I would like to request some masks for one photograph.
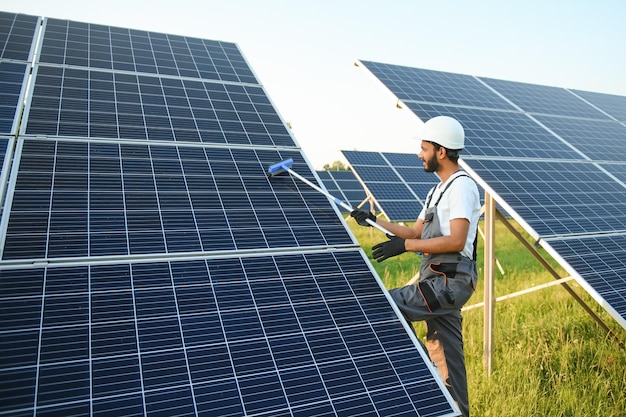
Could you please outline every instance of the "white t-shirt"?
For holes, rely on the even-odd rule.
[[[434,206],[438,199],[441,193],[452,179],[459,176],[446,190],[437,207],[437,215],[439,220],[441,233],[445,236],[450,235],[450,220],[461,218],[469,220],[470,224],[467,239],[462,255],[472,258],[474,249],[473,246],[477,231],[477,226],[480,215],[480,199],[478,189],[474,181],[463,172],[459,172],[452,175],[445,184],[440,183],[430,191],[425,201],[428,201],[428,197],[433,194],[430,200],[430,207]],[[425,219],[426,206],[420,212],[418,219]]]

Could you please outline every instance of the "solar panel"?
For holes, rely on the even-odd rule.
[[[39,18],[35,16],[11,13],[0,11],[0,59],[9,59],[26,61],[29,60],[32,45]]]
[[[110,69],[153,74],[198,78],[228,82],[259,84],[240,51],[234,43],[209,40],[78,22],[46,18],[44,38],[40,59],[41,63],[70,65],[103,69]]]
[[[531,226],[533,235],[537,238],[564,235],[590,233],[604,233],[614,231],[626,231],[626,188],[593,164],[589,163],[557,161],[480,160],[468,158],[463,160],[478,177],[488,185],[493,193],[501,198],[523,219]]]
[[[540,126],[526,115],[514,112],[506,112],[473,108],[435,105],[407,102],[406,106],[423,120],[427,120],[437,115],[448,115],[454,117],[463,124],[466,135],[466,146],[463,156],[469,155],[476,156],[516,158],[561,159],[584,159],[583,155],[577,150],[560,140]]]
[[[325,196],[287,174],[267,178],[268,166],[292,157],[294,170],[317,184],[317,177],[235,44],[97,25],[43,18],[41,48],[32,61],[0,62],[22,67],[21,89],[27,67],[33,67],[24,112],[9,111],[13,135],[0,141],[8,150],[3,177],[8,183],[0,228],[0,355],[0,414],[13,415],[330,415],[458,415],[458,410],[417,339],[400,314],[334,206]]]
[[[623,122],[626,121],[626,97],[608,94],[577,90],[570,90],[575,94],[616,119]]]
[[[523,110],[530,113],[546,114],[575,117],[602,119],[609,119],[606,115],[596,109],[583,101],[567,90],[562,88],[486,78],[481,79]]]
[[[444,104],[477,106],[486,108],[511,110],[515,108],[492,91],[477,79],[471,76],[443,72],[381,63],[369,61],[361,61],[371,73],[375,75],[399,100],[406,101],[415,101]]]
[[[621,262],[614,262],[609,247],[614,244],[613,251],[617,253],[626,232],[626,165],[620,155],[626,140],[626,129],[616,120],[623,120],[622,106],[626,98],[589,92],[448,73],[432,76],[429,71],[363,61],[364,66],[382,82],[422,121],[441,114],[456,117],[464,126],[468,142],[460,164],[532,235],[556,250],[552,253],[622,325],[626,328],[626,307],[623,302],[623,267]],[[514,109],[496,106],[470,94],[467,102],[458,98],[462,91],[474,90],[477,81],[489,86],[502,99],[515,105]],[[598,253],[582,259],[579,250],[596,243],[606,245]],[[465,86],[454,91],[448,87],[455,83]],[[615,276],[615,280],[605,280],[599,276]],[[442,93],[437,98],[431,91]]]
[[[624,147],[624,138],[626,138],[626,126],[614,121],[579,119],[574,119],[558,117],[542,116],[537,116],[538,121],[576,148],[581,150],[584,155],[590,159],[596,161],[608,161],[623,162],[624,160],[620,155]]]
[[[281,146],[295,146],[292,139],[260,86],[224,84],[200,80],[177,79],[138,74],[130,74],[87,69],[38,65],[32,99],[27,116],[28,120],[24,134],[96,138],[108,138],[164,141]]]
[[[23,92],[23,85],[25,84],[27,65],[23,63],[0,61],[0,134],[15,134],[18,126],[15,122],[21,110],[21,99]]]
[[[2,384],[2,412],[13,411],[47,413],[121,414],[147,414],[167,411],[200,415],[363,415],[374,412],[378,415],[450,415],[450,408],[422,356],[417,354],[398,316],[394,314],[359,249],[347,251],[181,260],[17,269],[1,271],[2,335],[2,357],[12,366],[2,366],[2,380],[12,384]]]
[[[2,260],[167,253],[352,244],[351,240],[324,196],[310,188],[300,186],[288,177],[269,180],[264,173],[273,161],[294,157],[295,169],[307,167],[299,152],[199,147],[165,146],[117,143],[38,140],[30,139],[18,146],[19,168],[16,177]]]
[[[438,183],[438,179],[434,174],[423,172],[423,164],[416,154],[387,153],[343,150],[342,152],[346,158],[359,179],[381,209],[384,215],[392,221],[415,221],[423,206],[423,201],[431,188]]]
[[[317,171],[317,173],[324,185],[330,194],[346,202],[353,207],[357,206],[367,198],[367,196],[361,184],[352,171],[342,170],[325,170],[323,171]],[[342,206],[337,206],[343,211],[345,211]]]
[[[577,238],[572,238],[553,240],[548,240],[545,246],[550,246],[569,266],[574,276],[581,276],[585,279],[579,281],[587,291],[595,295],[595,299],[602,300],[602,306],[610,312],[622,326],[626,327],[624,316],[626,309],[626,281],[623,276],[626,271],[626,235],[622,234],[610,235],[584,236]]]

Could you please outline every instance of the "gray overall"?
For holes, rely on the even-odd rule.
[[[476,261],[457,253],[446,253],[444,254],[423,254],[418,283],[390,290],[390,293],[408,322],[425,321],[427,328],[427,347],[431,360],[436,364],[441,376],[464,416],[469,416],[469,405],[463,347],[461,308],[473,294],[477,280]],[[429,208],[430,198],[426,205],[425,219],[421,238],[426,239],[442,236],[436,209],[439,201],[455,177],[446,187],[435,204]]]

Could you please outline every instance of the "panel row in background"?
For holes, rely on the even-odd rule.
[[[352,207],[356,207],[368,199],[368,197],[362,185],[355,175],[353,171],[349,170],[325,170],[316,172],[322,183],[331,195],[347,203]],[[337,207],[343,212],[347,211],[341,206]]]
[[[294,169],[315,182],[300,152],[172,145],[156,145],[68,140],[45,140],[21,137],[18,142],[15,166],[10,180],[13,190],[7,197],[3,259],[7,260],[168,253],[317,246],[353,245],[352,241],[332,206],[324,196],[286,174],[270,178],[266,174],[269,166],[287,158],[294,158]]]
[[[275,415],[451,415],[455,414],[432,374],[432,366],[416,350],[417,341],[408,332],[358,249],[342,251],[264,256],[218,258],[41,268],[27,267],[0,271],[0,301],[3,313],[0,329],[2,363],[0,369],[0,412],[99,415],[144,415],[168,408],[180,414],[258,415],[265,413]]]
[[[440,181],[433,173],[424,172],[423,163],[416,154],[411,154],[379,152],[351,151],[341,150],[359,180],[381,209],[385,217],[393,222],[415,221],[423,207],[428,191]]]

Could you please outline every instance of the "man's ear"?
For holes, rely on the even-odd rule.
[[[444,159],[447,155],[447,150],[443,146],[439,148],[437,152],[438,154],[439,159]]]

